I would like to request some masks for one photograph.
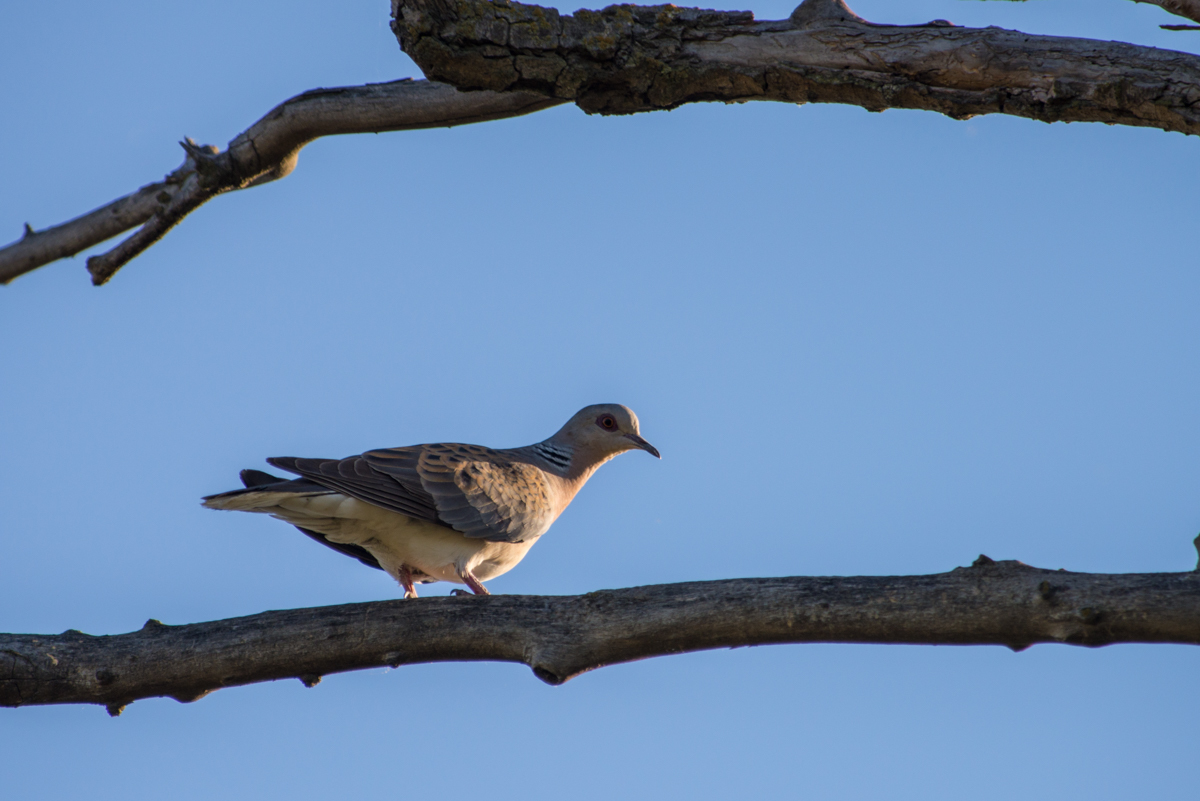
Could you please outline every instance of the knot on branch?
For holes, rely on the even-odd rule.
[[[1018,560],[995,560],[981,553],[968,567],[958,567],[951,571],[952,574],[961,573],[968,575],[977,575],[1001,578],[1010,577],[1018,574],[1039,573],[1046,573],[1044,569],[1033,567]],[[1044,580],[1038,589],[1039,593],[1043,593],[1043,585],[1049,589],[1044,590],[1050,594],[1043,598],[1048,599],[1049,595],[1053,595],[1054,589]]]
[[[843,0],[805,0],[791,13],[790,20],[797,27],[813,27],[839,23],[868,24],[865,20],[852,12]]]
[[[558,675],[546,668],[541,666],[533,666],[532,670],[536,677],[551,686],[560,686],[570,677],[562,677]]]
[[[184,164],[168,177],[168,181],[179,180],[178,189],[173,192],[163,190],[157,194],[158,207],[141,228],[134,234],[106,253],[88,258],[86,265],[94,286],[100,286],[108,282],[123,265],[156,242],[184,217],[212,197],[228,190],[240,188],[248,181],[240,172],[228,152],[222,153],[213,145],[198,145],[188,137],[180,143],[187,155]]]
[[[213,691],[207,687],[206,689],[191,689],[175,693],[170,696],[175,700],[181,703],[192,703],[205,697]]]
[[[239,182],[232,160],[213,145],[198,145],[190,137],[178,143],[184,150],[187,157],[182,169],[186,171],[190,169],[200,176],[200,186],[205,189],[224,189],[235,188]]]

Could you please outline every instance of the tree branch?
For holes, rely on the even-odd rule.
[[[447,127],[519,116],[567,102],[532,93],[459,92],[443,83],[407,80],[356,87],[311,90],[283,102],[234,139],[224,153],[211,146],[201,147],[189,141],[183,143],[187,156],[182,166],[160,181],[59,226],[36,232],[27,225],[24,237],[0,250],[0,285],[52,261],[73,255],[139,225],[144,227],[107,253],[88,259],[88,268],[96,285],[105,284],[121,267],[167,233],[181,219],[217,194],[269,182],[291,174],[302,147],[321,136]]]
[[[273,612],[214,622],[168,627],[152,619],[137,633],[93,637],[73,630],[57,636],[0,634],[0,705],[103,703],[114,715],[133,700],[164,695],[189,703],[217,688],[295,677],[312,687],[326,674],[377,667],[448,661],[500,661],[527,664],[541,680],[556,685],[593,668],[657,656],[719,648],[785,643],[999,644],[1019,651],[1033,644],[1055,642],[1092,647],[1124,642],[1200,644],[1200,573],[1090,574],[1037,569],[1015,561],[995,562],[982,555],[972,566],[930,576],[743,579],[650,586],[569,596],[438,597]]]
[[[144,227],[111,250],[87,260],[94,284],[102,284],[204,202],[222,192],[253,186],[289,175],[303,146],[320,136],[450,126],[522,115],[564,102],[575,102],[588,113],[614,114],[672,108],[687,102],[763,100],[846,103],[877,111],[892,107],[933,110],[961,120],[977,114],[1002,113],[1046,121],[1089,121],[1153,127],[1190,134],[1200,133],[1200,56],[1126,44],[1030,35],[1007,30],[958,28],[942,20],[911,26],[875,25],[855,16],[841,0],[805,0],[786,21],[756,22],[748,12],[722,12],[661,6],[617,6],[565,16],[554,10],[498,0],[393,0],[393,28],[403,47],[432,79],[446,81],[470,92],[430,81],[409,81],[306,92],[281,104],[232,141],[225,152],[187,142],[184,165],[159,181],[81,217],[39,232],[27,225],[23,238],[0,250],[0,285],[52,261],[75,254],[139,225]],[[1200,20],[1200,0],[1147,0],[1183,17]]]
[[[852,104],[874,111],[896,108],[931,110],[959,119],[987,113],[1001,113],[1045,121],[1088,121],[1151,127],[1200,135],[1200,56],[1121,43],[1034,35],[994,28],[961,28],[939,19],[919,26],[875,25],[859,18],[840,0],[805,0],[787,20],[757,22],[749,12],[723,12],[665,6],[619,6],[567,16],[550,9],[503,0],[393,0],[393,28],[403,48],[431,79],[445,81],[463,89],[524,90],[573,101],[588,113],[621,114],[673,108],[688,102],[764,100]]]

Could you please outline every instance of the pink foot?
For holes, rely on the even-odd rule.
[[[400,583],[405,591],[404,598],[407,599],[418,597],[413,580],[411,568],[407,565],[401,565],[398,578]]]
[[[486,596],[491,594],[478,579],[467,569],[462,569],[458,571],[460,577],[471,591],[476,595],[481,595]]]

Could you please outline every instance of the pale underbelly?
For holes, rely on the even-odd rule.
[[[398,579],[402,564],[418,570],[437,580],[465,584],[460,574],[465,570],[484,581],[506,573],[519,563],[537,538],[519,543],[494,542],[466,537],[458,532],[432,522],[414,519],[337,493],[308,496],[295,496],[279,500],[272,513],[276,518],[317,531],[333,542],[358,545],[370,552],[387,572]]]

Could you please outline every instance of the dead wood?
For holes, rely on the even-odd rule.
[[[1038,643],[1061,643],[1094,647],[1119,643],[1200,643],[1200,573],[1091,574],[1039,569],[1014,561],[997,562],[982,556],[971,566],[936,575],[889,577],[805,577],[742,579],[638,587],[570,596],[435,597],[261,613],[247,617],[174,627],[151,620],[139,632],[95,637],[72,630],[59,635],[0,634],[0,706],[88,703],[105,705],[113,715],[136,699],[166,695],[188,703],[218,688],[288,678],[314,686],[323,675],[366,668],[446,661],[497,661],[527,664],[541,680],[558,685],[590,669],[644,658],[719,648],[788,643],[838,643],[1003,645],[1018,651]]]
[[[526,91],[573,102],[589,113],[624,114],[674,108],[689,102],[770,100],[793,103],[843,103],[878,111],[901,108],[935,111],[957,119],[996,112],[1048,122],[1099,122],[1156,128],[1188,134],[1200,134],[1200,56],[1116,42],[1033,35],[992,27],[982,29],[957,27],[941,19],[917,25],[878,25],[859,18],[840,0],[805,0],[786,21],[756,21],[750,12],[726,12],[671,6],[615,6],[563,16],[553,9],[502,0],[393,0],[393,28],[403,48],[431,79],[444,81],[464,90]]]
[[[523,115],[566,102],[531,93],[460,92],[442,83],[406,80],[363,86],[312,90],[285,101],[231,141],[225,151],[184,141],[185,163],[161,180],[71,221],[37,232],[27,225],[23,238],[0,250],[0,284],[61,258],[71,256],[137,226],[142,228],[108,252],[88,259],[88,269],[96,286],[107,282],[121,267],[159,239],[188,214],[216,195],[276,180],[292,173],[302,147],[321,136],[450,127]]]

